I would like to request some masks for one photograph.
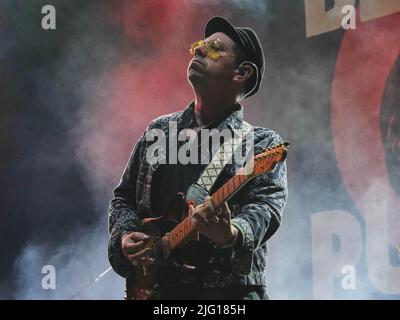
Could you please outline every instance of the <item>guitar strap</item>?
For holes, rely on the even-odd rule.
[[[211,161],[204,170],[197,182],[191,185],[187,191],[186,200],[195,202],[196,204],[203,203],[205,198],[209,193],[217,178],[224,168],[230,161],[235,153],[240,149],[237,148],[242,148],[245,137],[250,133],[253,128],[249,123],[243,121],[240,136],[236,136],[232,139],[230,139],[222,144],[219,149],[215,154]]]

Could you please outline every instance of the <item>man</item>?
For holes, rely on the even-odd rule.
[[[160,129],[168,135],[168,124],[176,121],[178,132],[191,127],[196,132],[204,128],[221,130],[226,129],[234,131],[243,128],[243,111],[239,101],[254,94],[259,90],[264,71],[264,54],[256,33],[251,28],[237,28],[221,17],[214,17],[206,24],[204,41],[199,41],[192,46],[191,51],[194,56],[189,64],[187,75],[194,92],[194,99],[184,111],[161,117],[153,121],[136,144],[120,182],[114,191],[114,199],[110,202],[109,217],[110,242],[109,247],[109,260],[115,271],[125,277],[133,265],[148,265],[153,263],[148,250],[142,248],[148,236],[137,228],[139,221],[146,217],[155,217],[165,213],[175,194],[187,191],[197,180],[206,168],[205,164],[150,164],[151,159],[145,159],[150,144],[145,135],[153,129]],[[275,232],[281,223],[281,215],[287,199],[286,164],[282,162],[270,173],[260,175],[246,185],[218,212],[212,208],[209,198],[191,210],[191,222],[200,233],[200,241],[184,253],[193,264],[194,276],[193,280],[174,278],[166,272],[159,276],[169,284],[160,283],[158,299],[267,299],[266,286],[266,269],[267,241]],[[283,142],[278,133],[265,128],[253,127],[254,153],[258,154],[268,147],[277,145]],[[227,164],[220,174],[210,194],[235,174],[238,163]],[[196,147],[200,149],[202,142],[198,138]],[[212,257],[205,254],[212,251]]]

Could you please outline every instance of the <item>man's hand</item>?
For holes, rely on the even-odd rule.
[[[191,221],[195,228],[200,233],[211,240],[217,244],[222,245],[228,243],[233,240],[234,234],[234,228],[231,224],[231,213],[226,202],[221,208],[221,212],[215,212],[212,206],[210,197],[206,197],[204,204],[199,205],[194,208],[190,206]]]
[[[132,233],[124,234],[121,238],[121,245],[122,251],[125,257],[134,265],[140,265],[147,266],[153,263],[153,259],[147,256],[151,252],[151,248],[147,248],[143,249],[146,239],[147,241],[150,237],[144,233],[138,232],[130,232]]]

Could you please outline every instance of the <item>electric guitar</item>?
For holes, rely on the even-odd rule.
[[[169,276],[159,274],[157,270],[164,266],[179,270],[183,263],[179,258],[179,252],[188,242],[199,240],[199,235],[192,225],[188,212],[189,205],[195,206],[199,204],[192,202],[186,202],[184,194],[178,194],[176,199],[172,202],[166,214],[157,218],[146,218],[141,221],[139,230],[151,236],[145,243],[144,248],[152,248],[149,256],[154,259],[154,263],[148,267],[140,266],[132,266],[132,270],[126,279],[126,300],[144,300],[154,298],[157,291],[157,287],[160,280]],[[278,163],[285,160],[287,152],[288,142],[284,143],[267,149],[253,158],[249,164],[241,168],[238,173],[229,180],[214,193],[210,197],[213,208],[217,210],[237,192],[242,187],[248,182],[257,176],[272,171]]]

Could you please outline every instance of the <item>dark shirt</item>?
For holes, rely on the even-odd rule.
[[[190,186],[197,181],[206,166],[206,165],[187,163],[189,164],[183,164],[178,161],[176,164],[172,164],[168,163],[164,164],[160,164],[156,171],[154,172],[152,177],[151,198],[151,207],[153,215],[164,215],[178,192],[186,193]],[[201,148],[201,135],[198,135],[193,144],[193,148],[198,148],[198,154],[200,154]],[[178,144],[178,148],[182,146],[185,142],[183,141]]]
[[[126,276],[131,267],[129,262],[124,258],[121,248],[121,235],[127,232],[138,230],[139,221],[146,217],[160,216],[152,207],[158,211],[164,211],[169,198],[178,191],[185,191],[189,185],[197,179],[202,165],[194,165],[197,167],[183,166],[170,171],[160,163],[149,163],[145,156],[150,144],[146,138],[146,134],[153,129],[158,129],[164,131],[168,137],[168,126],[171,121],[176,121],[178,125],[178,131],[191,126],[194,120],[194,103],[192,102],[185,110],[155,119],[149,126],[146,131],[136,144],[118,186],[114,189],[114,198],[110,201],[109,216],[109,230],[110,234],[109,251],[109,260],[114,270],[122,276]],[[287,200],[287,189],[286,162],[280,162],[272,172],[259,175],[243,187],[229,202],[232,213],[232,224],[239,229],[243,241],[235,248],[215,250],[215,257],[214,262],[228,257],[232,268],[227,268],[222,273],[216,264],[215,272],[210,268],[201,283],[205,287],[224,287],[250,285],[266,285],[266,273],[267,241],[277,230],[281,222],[281,216]],[[254,127],[253,135],[254,141],[254,153],[259,154],[267,148],[283,143],[281,137],[272,130],[260,127]],[[217,126],[218,130],[229,129],[234,131],[242,129],[243,119],[243,111],[241,107],[233,112]],[[233,176],[240,165],[234,162],[226,166],[220,175],[216,184],[221,185]],[[152,192],[153,183],[155,188],[166,194],[155,200],[157,191]],[[159,181],[155,184],[153,178]],[[172,186],[169,180],[174,180]],[[186,173],[181,175],[181,170]]]
[[[169,206],[174,199],[177,193],[181,192],[185,193],[188,189],[200,176],[202,172],[202,167],[197,165],[167,164],[162,164],[154,174],[152,179],[151,200],[151,205],[152,211],[155,216],[160,216],[165,214]]]

